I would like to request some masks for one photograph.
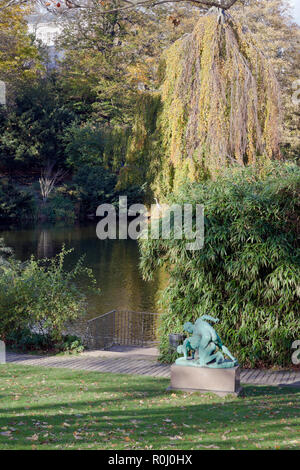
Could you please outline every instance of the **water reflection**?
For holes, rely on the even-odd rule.
[[[40,258],[49,258],[53,256],[54,254],[53,244],[52,239],[51,232],[48,230],[41,230],[39,237],[37,249],[37,257]]]
[[[85,264],[92,268],[102,293],[100,297],[88,293],[89,305],[89,318],[114,309],[141,311],[158,311],[157,301],[159,289],[163,288],[166,282],[166,276],[162,271],[157,272],[152,282],[144,282],[138,269],[139,257],[137,242],[130,240],[99,240],[96,236],[96,222],[83,226],[62,227],[57,226],[20,229],[0,230],[0,237],[4,238],[6,244],[14,249],[15,255],[20,260],[27,260],[32,254],[40,258],[53,256],[60,251],[63,244],[68,248],[75,248],[68,258],[66,267],[73,265],[79,257],[85,255]],[[82,280],[82,285],[86,281]]]

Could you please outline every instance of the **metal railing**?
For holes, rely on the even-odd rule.
[[[137,346],[146,347],[153,346],[158,343],[157,334],[158,323],[160,314],[147,312],[137,312],[126,310],[114,310],[87,321],[87,333],[86,338],[87,346],[91,349],[107,349],[115,345]]]

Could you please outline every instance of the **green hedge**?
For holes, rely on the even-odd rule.
[[[299,244],[300,222],[300,168],[294,165],[282,164],[270,167],[262,172],[254,169],[234,169],[213,181],[182,187],[178,193],[169,196],[169,202],[200,204],[204,205],[205,215],[205,243],[203,249],[194,252],[185,250],[186,240],[143,240],[140,245],[141,251],[141,267],[145,278],[149,279],[157,267],[164,265],[169,273],[169,283],[162,295],[162,301],[165,311],[161,326],[161,358],[169,361],[168,333],[181,332],[184,321],[193,321],[201,315],[206,314],[219,318],[218,331],[224,342],[244,366],[255,366],[268,365],[291,366],[292,341],[300,339],[300,282],[300,255]]]

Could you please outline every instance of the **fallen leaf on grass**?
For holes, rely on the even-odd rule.
[[[39,435],[35,434],[33,436],[25,438],[28,440],[35,441],[39,440],[38,439],[38,436]]]

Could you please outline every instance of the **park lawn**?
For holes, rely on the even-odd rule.
[[[213,395],[165,392],[170,380],[161,378],[60,369],[41,368],[29,366],[6,364],[0,366],[0,449],[110,449],[114,450],[149,449],[157,450],[176,449],[300,449],[300,389],[250,386],[245,386],[245,397],[232,397],[220,398]]]

